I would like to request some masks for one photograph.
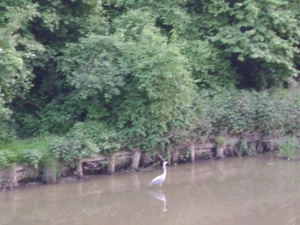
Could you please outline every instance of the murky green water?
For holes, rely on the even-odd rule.
[[[169,167],[166,180],[161,189],[154,187],[148,187],[149,180],[162,173],[162,169],[144,172],[119,174],[114,176],[99,176],[73,183],[32,187],[7,192],[0,195],[0,225],[7,225],[61,225],[73,224],[84,225],[107,224],[134,224],[138,225],[145,224],[162,224],[166,225],[185,224],[243,225],[266,224],[278,225],[293,224],[300,224],[300,161],[289,161],[263,156],[252,158],[228,158],[223,161],[215,161],[215,163],[208,161]]]

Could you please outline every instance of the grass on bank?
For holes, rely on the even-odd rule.
[[[37,168],[39,163],[44,156],[48,154],[48,152],[46,148],[46,140],[43,138],[32,138],[34,139],[20,140],[16,139],[10,142],[2,143],[0,143],[0,167],[4,167],[11,164],[16,163],[18,163],[23,164],[27,166],[31,166],[35,168]]]

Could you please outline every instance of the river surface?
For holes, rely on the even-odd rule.
[[[111,175],[100,175],[69,183],[62,183],[55,185],[45,185],[18,189],[0,194],[0,225],[98,225],[102,224],[145,225],[205,224],[222,225],[253,225],[264,224],[281,225],[300,224],[300,161],[288,161],[270,156],[262,155],[257,157],[227,158],[222,161],[202,161],[191,164],[169,166],[166,179],[162,187],[148,187],[148,182],[163,172],[161,168],[149,171]]]

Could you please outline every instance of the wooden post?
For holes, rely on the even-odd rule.
[[[191,155],[191,160],[193,164],[195,161],[195,145],[193,142],[190,147]]]
[[[138,169],[141,155],[141,150],[137,149],[139,150],[135,150],[133,151],[132,160],[132,169]]]
[[[77,175],[80,179],[81,178],[83,174],[82,167],[82,159],[79,159],[77,163]]]
[[[18,180],[17,175],[16,164],[13,164],[12,168],[11,169],[11,175],[12,179],[11,186],[13,187],[17,187],[18,185]]]
[[[115,155],[116,154],[112,153],[108,156],[108,165],[107,170],[108,174],[112,174],[115,173]]]
[[[224,149],[222,146],[217,148],[217,153],[216,158],[219,158],[224,159]]]

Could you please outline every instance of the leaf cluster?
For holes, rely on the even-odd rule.
[[[109,128],[104,124],[99,123],[94,121],[78,123],[63,137],[53,136],[47,141],[47,147],[49,150],[51,155],[58,160],[60,160],[65,164],[74,167],[76,162],[80,159],[86,157],[94,157],[98,154],[107,154],[115,151],[121,148],[119,141],[119,137],[117,133],[113,130]]]
[[[213,129],[213,133],[228,134],[244,134],[259,133],[268,136],[268,135],[277,137],[281,135],[296,134],[299,130],[299,113],[300,109],[299,94],[299,90],[287,91],[279,89],[272,92],[268,92],[238,91],[233,89],[231,90],[222,90],[221,92],[213,94],[207,98],[206,97],[207,103],[206,104],[210,112],[209,114]]]
[[[293,136],[287,135],[289,136],[285,136],[281,137],[278,139],[276,144],[278,145],[278,155],[285,158],[290,159],[297,159],[299,158],[300,148],[299,150],[300,141],[294,136]]]

